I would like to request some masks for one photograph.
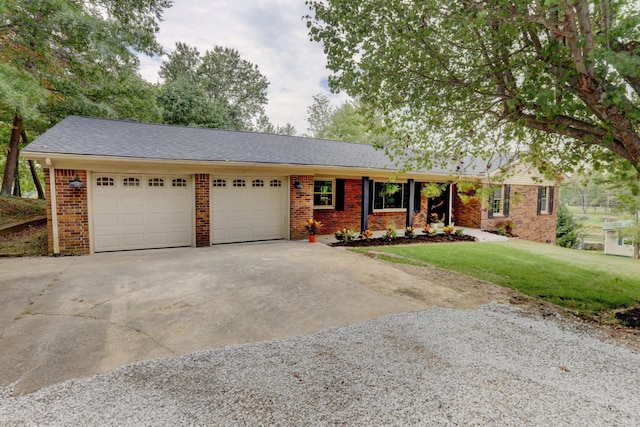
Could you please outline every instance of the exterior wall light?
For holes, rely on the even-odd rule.
[[[294,187],[297,189],[302,189],[303,187],[303,186],[300,182],[296,180],[294,183]]]
[[[81,182],[77,174],[76,174],[73,180],[69,182],[69,187],[72,188],[77,189],[85,187],[85,184]]]

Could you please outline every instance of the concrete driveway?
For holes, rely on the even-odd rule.
[[[317,243],[279,241],[254,244],[225,245],[199,249],[187,248],[98,254],[80,257],[0,259],[0,373],[0,388],[17,382],[14,394],[26,393],[57,382],[105,372],[134,361],[178,355],[215,347],[311,333],[333,326],[342,326],[398,312],[422,310],[438,302],[408,298],[406,292],[381,292],[389,283],[399,290],[424,286],[424,278],[408,273],[388,263]]]

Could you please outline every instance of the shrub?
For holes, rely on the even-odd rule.
[[[356,240],[357,236],[358,236],[353,230],[345,228],[346,229],[339,230],[334,233],[335,238],[339,241],[343,241],[348,243],[353,241]]]
[[[443,230],[445,234],[445,235],[449,236],[453,234],[454,230],[454,227],[450,225],[446,225],[448,226],[444,226]]]
[[[556,235],[556,245],[559,246],[569,248],[577,248],[579,238],[583,235],[584,229],[582,225],[577,222],[567,207],[563,205],[560,205],[557,212],[558,213]]]
[[[496,230],[497,234],[504,236],[513,236],[513,233],[514,225],[513,221],[507,220],[509,221],[502,221],[496,224]]]

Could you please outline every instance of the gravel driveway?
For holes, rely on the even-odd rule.
[[[125,366],[109,373],[82,380],[72,380],[20,397],[7,397],[11,390],[4,390],[0,402],[0,425],[21,425],[351,425],[637,425],[640,412],[640,353],[580,329],[576,323],[557,317],[542,319],[522,310],[493,303],[474,310],[435,308],[417,313],[396,314],[342,328],[331,328],[313,335],[227,347],[172,358],[152,360]]]

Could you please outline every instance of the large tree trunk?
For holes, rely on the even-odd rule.
[[[16,165],[14,172],[14,177],[13,184],[14,182],[13,189],[13,196],[16,197],[22,197],[20,182],[19,171],[19,167]]]
[[[23,122],[22,117],[15,114],[14,117],[12,130],[9,145],[9,149],[6,162],[2,185],[0,192],[0,196],[4,196],[7,197],[12,195],[12,185],[17,167],[19,151],[19,146],[20,136],[22,129]]]
[[[45,200],[45,194],[41,183],[40,182],[35,165],[34,160],[29,160],[28,162],[32,178],[38,194],[38,199]],[[28,141],[25,129],[21,130],[21,136],[23,144],[27,145]]]

